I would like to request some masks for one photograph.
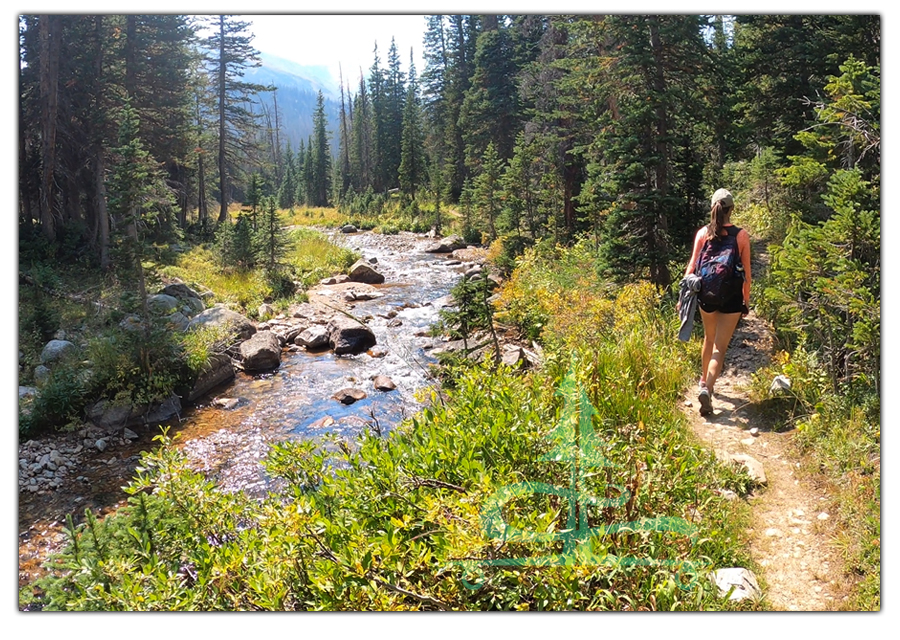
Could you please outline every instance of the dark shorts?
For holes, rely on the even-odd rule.
[[[717,312],[729,314],[732,313],[741,313],[743,310],[743,295],[741,294],[732,298],[721,304],[711,304],[700,301],[699,306],[702,311],[709,313]]]

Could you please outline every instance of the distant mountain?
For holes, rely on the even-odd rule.
[[[325,66],[305,66],[261,52],[262,66],[246,70],[244,81],[275,86],[277,90],[275,97],[270,93],[260,94],[260,99],[265,102],[271,114],[273,102],[277,99],[282,145],[285,139],[289,141],[293,150],[297,149],[301,140],[306,144],[313,131],[313,117],[317,101],[317,94],[321,90],[325,99],[325,111],[328,129],[331,133],[331,153],[336,156],[339,140],[340,94],[338,85]]]

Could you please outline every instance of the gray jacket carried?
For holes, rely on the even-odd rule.
[[[681,322],[678,338],[682,341],[689,341],[692,332],[694,321],[698,304],[698,295],[701,285],[701,278],[693,274],[688,274],[682,280],[680,284],[679,301],[679,315]]]

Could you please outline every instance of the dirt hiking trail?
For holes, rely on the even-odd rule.
[[[840,610],[849,597],[850,581],[844,576],[842,559],[834,543],[835,531],[834,505],[825,483],[809,474],[803,458],[793,444],[793,432],[776,432],[770,419],[760,414],[748,398],[751,374],[767,364],[773,352],[772,334],[766,323],[752,312],[740,321],[726,354],[725,370],[716,383],[713,399],[713,413],[705,417],[700,416],[696,388],[688,389],[681,407],[689,418],[694,432],[703,443],[714,451],[718,459],[726,461],[735,456],[765,473],[765,484],[757,487],[746,497],[751,511],[750,527],[747,532],[752,556],[761,572],[758,576],[765,600],[772,609],[788,611],[817,611]]]

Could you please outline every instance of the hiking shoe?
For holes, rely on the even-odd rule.
[[[699,412],[701,416],[705,416],[713,412],[710,393],[706,387],[701,387],[697,397],[700,404]]]

